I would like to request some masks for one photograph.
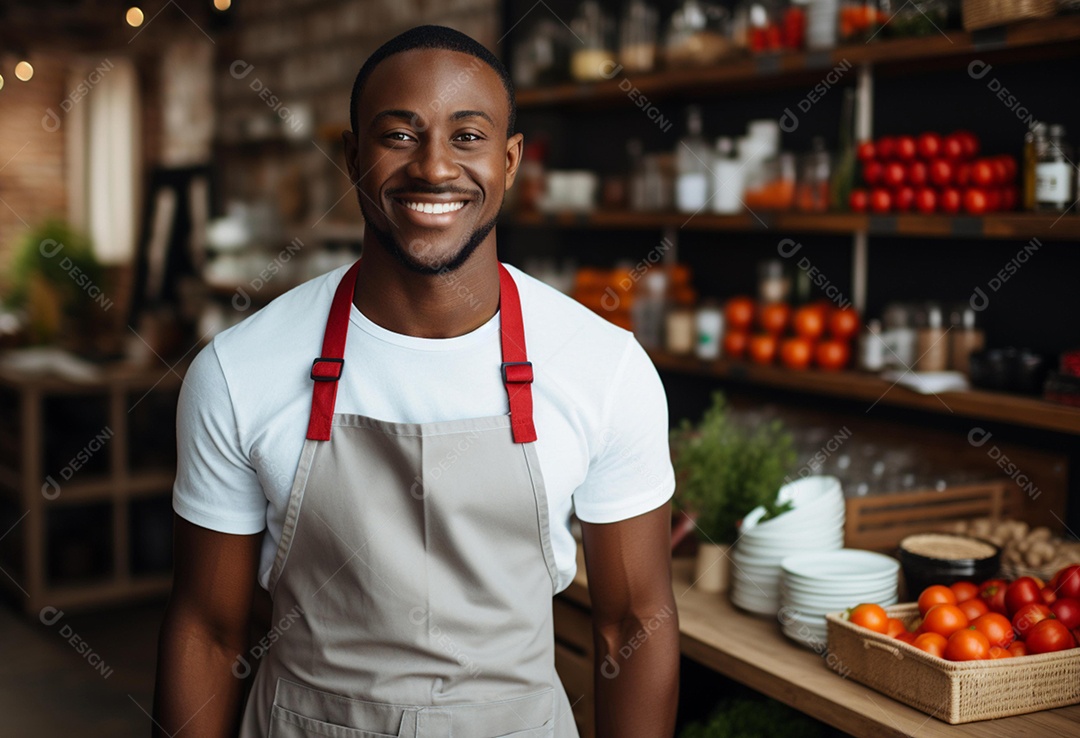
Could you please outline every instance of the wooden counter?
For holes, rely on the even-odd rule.
[[[1080,735],[1080,705],[988,721],[950,725],[833,672],[825,664],[822,657],[784,638],[775,619],[748,615],[736,609],[725,596],[707,595],[690,588],[692,561],[676,560],[674,566],[674,586],[681,630],[681,650],[684,655],[732,679],[855,736],[894,738],[916,736],[920,738],[974,736],[990,738],[1042,737]],[[558,596],[588,608],[589,602],[585,569],[579,549],[578,573],[572,585]]]

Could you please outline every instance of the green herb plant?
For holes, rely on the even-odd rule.
[[[696,514],[699,532],[709,543],[733,544],[738,536],[738,524],[745,515],[758,506],[766,507],[768,519],[790,509],[790,503],[777,504],[777,493],[794,467],[796,460],[792,437],[776,419],[747,429],[736,423],[722,393],[713,394],[713,403],[696,426],[686,420],[672,433],[671,440],[677,483],[676,505],[690,514]]]

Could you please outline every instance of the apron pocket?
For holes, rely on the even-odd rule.
[[[336,725],[306,717],[274,704],[271,714],[271,722],[268,738],[308,738],[312,736],[325,736],[329,738],[397,738],[397,734],[391,735],[386,733],[376,732]]]
[[[549,721],[545,725],[536,728],[528,729],[499,736],[496,738],[537,738],[554,736],[554,725],[553,721]]]

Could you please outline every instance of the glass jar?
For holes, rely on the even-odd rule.
[[[584,0],[578,8],[577,14],[571,23],[571,30],[580,42],[574,49],[570,60],[571,75],[576,81],[585,82],[607,79],[616,67],[613,39],[613,30],[614,24],[610,16],[605,13],[597,0]]]
[[[657,38],[658,26],[658,10],[644,0],[630,0],[623,12],[619,30],[619,62],[627,73],[642,73],[651,71],[656,67],[658,46]]]
[[[888,15],[879,4],[879,0],[841,0],[838,17],[839,39],[841,43],[867,42],[880,36],[879,32],[884,25],[890,21]]]
[[[698,0],[686,0],[671,16],[664,39],[664,51],[666,64],[672,68],[702,66],[713,64],[732,54],[734,50],[731,35],[729,14],[723,7]]]
[[[796,209],[805,212],[826,212],[829,207],[829,188],[831,173],[831,158],[822,138],[814,137],[811,151],[802,157],[801,165],[795,199]]]
[[[779,210],[790,210],[794,202],[796,176],[794,155],[788,152],[782,152],[776,157],[762,161],[754,179],[747,177],[744,195],[744,201],[748,209]]]

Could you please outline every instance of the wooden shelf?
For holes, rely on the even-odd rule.
[[[680,649],[684,655],[732,679],[852,735],[879,738],[923,737],[956,738],[967,736],[986,738],[1007,738],[1024,735],[1076,735],[1080,729],[1080,705],[1005,718],[951,726],[831,671],[822,657],[784,637],[775,618],[746,615],[734,607],[726,596],[705,594],[690,587],[693,561],[678,559],[673,562],[674,591],[680,626]],[[590,605],[584,562],[579,548],[578,569],[574,582],[559,596],[586,608]]]
[[[739,57],[708,67],[663,71],[584,84],[570,83],[517,91],[517,104],[520,109],[611,103],[626,100],[628,82],[650,101],[695,93],[714,93],[752,86],[757,88],[766,83],[796,83],[804,77],[820,78],[825,72],[841,65],[871,64],[885,67],[955,60],[971,54],[1056,46],[1063,47],[1069,53],[1080,51],[1080,16],[1070,15],[971,32],[956,30],[923,38],[884,39],[865,44],[850,44],[829,50]]]
[[[1003,239],[1080,240],[1080,214],[1002,213],[980,216],[919,215],[915,214],[875,215],[852,213],[805,213],[760,211],[755,214],[719,215],[708,213],[691,214],[678,212],[640,212],[605,210],[595,210],[588,212],[560,212],[554,213],[516,212],[506,220],[512,226],[617,229],[660,229],[672,227],[698,231],[812,233],[848,235],[864,231],[876,236]]]
[[[1023,427],[1080,435],[1080,409],[1052,403],[1036,398],[979,390],[924,395],[886,381],[874,375],[855,371],[827,372],[817,370],[795,371],[777,366],[765,366],[722,359],[711,362],[653,351],[649,354],[658,369],[712,377],[766,387],[772,387],[806,393],[915,409],[935,414],[952,415],[1008,423]]]

